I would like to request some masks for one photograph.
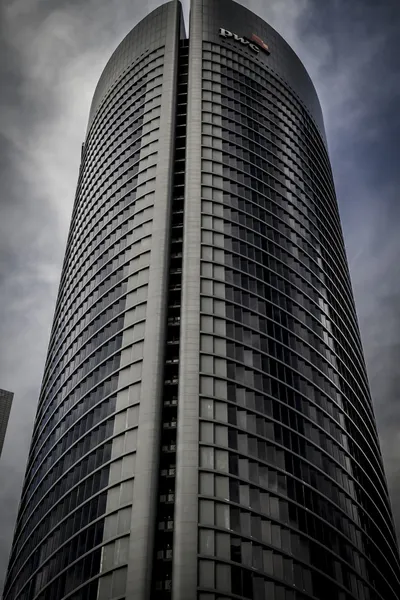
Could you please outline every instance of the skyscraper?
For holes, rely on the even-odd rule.
[[[0,389],[0,457],[3,447],[7,428],[13,397],[13,393]]]
[[[397,600],[400,596],[399,556],[362,350],[319,101],[303,65],[277,32],[250,11],[231,0],[192,0],[190,36],[186,39],[180,4],[168,2],[139,23],[118,47],[103,72],[92,103],[56,310],[3,600],[195,600]]]

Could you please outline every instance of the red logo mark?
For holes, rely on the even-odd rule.
[[[270,50],[267,44],[258,36],[256,34],[252,34],[252,38],[251,36],[252,41],[256,42],[258,46],[263,49],[263,50],[269,54],[270,52]]]

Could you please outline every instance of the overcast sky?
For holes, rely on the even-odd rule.
[[[130,29],[161,2],[140,0],[1,0],[0,11],[0,386],[16,393],[0,467],[0,591],[7,562],[40,386],[76,184],[80,154],[92,92],[107,58]],[[357,306],[395,518],[400,532],[400,404],[399,400],[400,318],[400,213],[399,209],[400,59],[400,0],[241,0],[247,6],[272,24],[286,39],[303,60],[317,88],[322,104]]]

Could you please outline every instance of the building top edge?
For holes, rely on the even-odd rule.
[[[185,36],[182,6],[180,0],[172,0],[169,2],[162,4],[151,12],[139,22],[133,28],[118,45],[105,66],[95,89],[90,109],[87,133],[88,133],[94,118],[108,90],[130,67],[142,54],[153,49],[160,45],[160,38],[166,37],[168,30],[166,26],[171,18],[176,18],[176,11],[178,11],[178,16],[180,23],[181,33],[181,37],[185,38]]]

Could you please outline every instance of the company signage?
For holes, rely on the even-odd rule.
[[[224,28],[220,28],[219,32],[221,37],[227,38],[231,38],[243,45],[248,46],[254,53],[258,54],[262,50],[268,54],[271,54],[268,46],[260,37],[255,34],[252,35],[251,39],[241,37],[234,33]]]

